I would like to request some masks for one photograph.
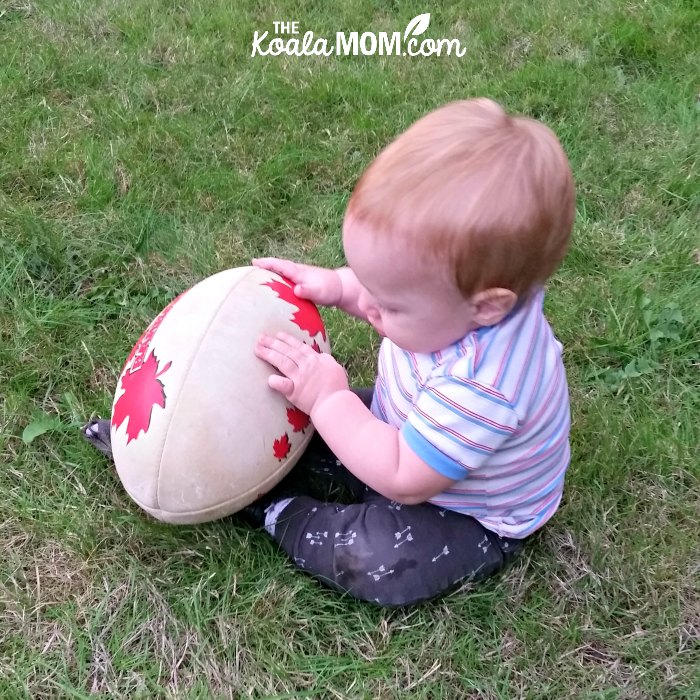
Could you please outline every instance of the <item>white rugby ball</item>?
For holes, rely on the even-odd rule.
[[[133,349],[120,376],[113,404],[111,430],[112,450],[119,478],[134,502],[157,519],[176,524],[205,522],[235,513],[272,488],[296,463],[314,432],[309,417],[268,386],[268,377],[276,370],[254,355],[254,344],[261,333],[289,332],[321,352],[330,352],[325,329],[316,305],[294,296],[292,283],[272,272],[249,266],[224,271],[205,279],[175,299],[151,323]]]

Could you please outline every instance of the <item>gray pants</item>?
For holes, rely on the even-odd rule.
[[[500,569],[522,550],[523,540],[500,537],[485,528],[472,517],[429,504],[405,505],[390,500],[367,487],[338,462],[319,436],[315,435],[307,451],[285,481],[306,493],[316,491],[313,495],[296,496],[279,512],[271,534],[296,565],[322,582],[356,598],[388,606],[410,605],[436,597],[463,582],[486,578]]]

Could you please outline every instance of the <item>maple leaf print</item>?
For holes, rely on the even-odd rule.
[[[310,416],[296,407],[287,408],[287,420],[292,427],[294,432],[304,432],[304,429],[310,425]]]
[[[314,340],[311,347],[312,347],[315,352],[320,353],[321,353],[321,349],[316,340]]]
[[[155,405],[165,408],[166,396],[163,383],[159,380],[160,376],[170,368],[172,363],[168,362],[162,370],[158,371],[158,359],[153,351],[148,357],[136,370],[131,369],[122,375],[121,386],[124,392],[117,400],[115,404],[112,419],[112,424],[116,429],[127,419],[127,444],[138,437],[140,431],[146,433],[150,426],[152,410]]]
[[[288,455],[291,448],[291,444],[288,436],[285,432],[279,439],[275,439],[273,443],[273,453],[276,458],[281,461],[283,459]]]
[[[179,295],[168,304],[149,325],[132,349],[126,361],[122,371],[131,365],[131,369],[135,371],[140,368],[142,363],[156,332],[167,315],[173,307],[187,292],[187,290]],[[133,358],[134,364],[131,364]]]
[[[294,285],[291,281],[283,277],[282,281],[274,280],[264,283],[263,286],[267,286],[277,293],[278,297],[297,308],[292,317],[291,321],[302,330],[308,332],[312,337],[320,333],[325,341],[326,337],[326,331],[320,314],[316,306],[311,302],[305,299],[302,299],[295,295],[293,289]]]

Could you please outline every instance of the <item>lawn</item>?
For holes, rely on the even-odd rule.
[[[699,168],[700,10],[691,0],[646,1],[494,0],[425,4],[354,0],[343,3],[128,0],[0,0],[0,698],[339,698],[688,700],[700,698],[700,430],[700,199]],[[268,539],[231,519],[194,527],[171,527],[150,519],[129,500],[111,467],[80,438],[79,428],[88,416],[108,414],[121,365],[144,327],[175,295],[208,275],[267,253],[329,266],[343,264],[339,231],[345,204],[359,175],[380,149],[419,116],[449,100],[489,95],[513,112],[535,116],[556,131],[569,154],[577,182],[577,216],[572,250],[550,285],[545,310],[564,347],[573,402],[572,459],[564,502],[555,519],[535,537],[523,558],[495,579],[410,610],[384,610],[343,598],[295,570]],[[298,20],[301,30],[332,38],[336,31],[403,31],[412,17],[432,11],[427,37],[459,38],[467,53],[453,56],[250,56],[254,31],[272,31],[274,20]],[[335,353],[357,385],[372,381],[378,342],[366,327],[335,312],[324,312]]]

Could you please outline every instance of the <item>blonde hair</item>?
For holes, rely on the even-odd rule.
[[[450,103],[426,115],[386,147],[361,176],[348,203],[347,217],[366,223],[379,235],[401,237],[412,250],[448,265],[448,271],[464,297],[489,288],[502,287],[522,296],[551,276],[566,253],[573,224],[575,205],[574,183],[567,157],[552,130],[530,118],[508,116],[496,102],[482,98]]]

